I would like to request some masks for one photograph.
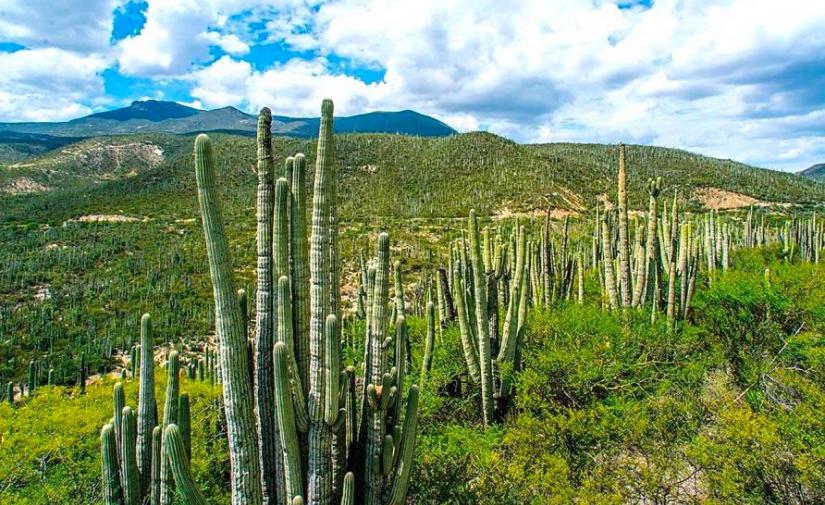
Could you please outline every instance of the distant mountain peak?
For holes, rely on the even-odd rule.
[[[818,163],[798,172],[798,175],[812,179],[825,182],[825,163]]]
[[[229,132],[245,135],[254,135],[257,127],[257,117],[232,106],[228,106],[212,110],[201,110],[174,102],[148,99],[134,101],[127,107],[96,113],[66,122],[52,123],[0,123],[0,130],[30,134],[44,134],[63,137],[84,137],[138,133],[161,132],[185,134],[214,131]],[[350,116],[337,116],[334,125],[334,132],[339,133],[381,133],[426,136],[449,136],[458,132],[440,120],[411,110],[407,109],[400,111],[378,111]],[[282,116],[273,116],[272,133],[276,135],[286,135],[298,137],[313,137],[318,134],[320,121],[319,117],[301,118]]]
[[[174,102],[155,100],[150,99],[134,101],[128,107],[92,114],[87,118],[109,119],[119,121],[126,121],[134,119],[158,122],[170,119],[176,119],[189,117],[198,114],[203,111],[191,107]]]

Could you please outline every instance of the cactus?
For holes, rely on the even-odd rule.
[[[10,406],[14,406],[14,385],[12,381],[7,382],[6,395],[6,400]]]
[[[206,501],[192,478],[184,438],[179,428],[175,424],[171,424],[165,428],[163,435],[164,459],[168,459],[180,494],[187,505],[205,505]]]
[[[274,164],[271,141],[271,111],[267,108],[262,108],[259,115],[257,134],[257,174],[258,178],[256,215],[257,219],[257,266],[256,317],[254,382],[255,410],[259,452],[259,464],[262,477],[262,503],[266,505],[277,502],[278,483],[283,483],[283,478],[278,479],[281,465],[280,446],[276,441],[277,433],[275,416],[260,414],[274,411],[273,394],[274,387],[272,354],[271,350],[274,343],[275,328],[274,304],[275,300],[272,247],[273,243],[273,207],[274,203],[273,182]]]
[[[624,144],[619,144],[618,196],[619,220],[619,263],[620,273],[619,277],[622,307],[628,307],[631,303],[631,292],[630,254],[628,237],[629,233],[628,226],[628,208],[626,182],[626,150]]]
[[[216,325],[228,436],[231,467],[244,470],[232,472],[231,481],[233,505],[258,505],[262,503],[259,462],[259,454],[250,375],[247,343],[244,334],[243,322],[233,280],[231,261],[225,235],[219,198],[215,186],[215,170],[211,142],[206,135],[200,134],[195,141],[195,170],[198,189],[198,197],[206,243],[215,302]]]
[[[118,468],[116,445],[114,430],[111,424],[105,424],[101,430],[100,436],[101,444],[102,480],[103,484],[103,499],[105,505],[123,505],[123,496]]]
[[[481,247],[479,239],[478,226],[475,211],[471,209],[469,220],[469,232],[471,259],[473,266],[473,282],[475,290],[474,297],[475,303],[477,344],[479,351],[483,419],[486,427],[493,422],[493,392],[494,388],[491,351],[490,346],[489,323],[487,315],[487,281],[484,271],[481,255]]]
[[[304,191],[305,164],[302,154],[292,159],[292,172],[275,184],[272,243],[272,287],[270,316],[278,319],[271,333],[277,337],[273,355],[273,402],[281,457],[284,486],[278,492],[278,502],[328,505],[341,496],[343,504],[354,502],[356,490],[366,505],[403,501],[408,486],[417,419],[417,388],[410,391],[404,425],[409,431],[403,436],[385,437],[399,421],[407,341],[403,316],[398,319],[394,370],[387,370],[387,350],[393,339],[387,336],[387,316],[389,269],[389,240],[385,233],[379,239],[379,268],[367,274],[368,358],[365,373],[366,392],[362,400],[359,436],[355,438],[355,382],[351,368],[341,374],[339,266],[335,171],[333,166],[332,103],[324,100],[318,145],[312,207],[312,229],[307,266]],[[239,306],[233,297],[234,285],[215,184],[211,144],[203,134],[196,139],[195,156],[199,198],[216,305],[216,321],[228,427],[234,503],[261,504],[260,486],[266,471],[258,456],[265,450],[256,425],[248,423],[252,413],[248,382],[249,372]],[[179,461],[170,463],[180,491],[190,493],[191,477]],[[164,455],[175,453],[174,424],[166,425]],[[354,486],[355,474],[343,472],[351,466],[361,469],[363,486]],[[259,136],[259,158],[267,158],[265,133]],[[258,293],[258,315],[267,310]],[[259,220],[259,243],[267,235]],[[395,290],[401,301],[403,311],[403,289]],[[258,388],[255,395],[265,394]]]
[[[123,489],[125,505],[141,505],[142,501],[142,496],[135,449],[136,449],[136,419],[133,411],[129,406],[122,408],[120,438],[121,436],[121,480]]]
[[[28,394],[30,397],[33,396],[36,388],[36,365],[33,360],[29,362],[28,369],[28,383],[27,381]]]
[[[424,356],[422,362],[422,369],[421,373],[422,381],[425,381],[430,372],[432,364],[432,354],[434,345],[435,333],[435,313],[433,301],[429,301],[426,308],[427,324],[427,331],[425,345]]]
[[[125,406],[125,396],[122,383],[118,382],[113,386],[113,417],[112,421],[115,437],[115,442],[118,464],[122,465],[122,457],[121,446],[122,434],[121,430],[122,424],[122,411]]]
[[[144,314],[141,318],[140,335],[140,351],[141,355],[140,364],[139,394],[137,420],[137,455],[138,467],[141,480],[141,488],[143,495],[149,492],[151,470],[152,466],[152,432],[157,423],[157,406],[154,391],[154,369],[153,340],[151,318],[149,314]]]
[[[164,429],[171,424],[176,424],[178,419],[179,387],[179,365],[178,352],[173,350],[169,354],[167,366],[167,372],[168,376],[162,428]],[[164,505],[172,503],[174,497],[173,480],[172,472],[168,465],[168,458],[162,458],[160,467],[161,489],[160,503]],[[166,450],[163,446],[161,449],[162,454],[166,454]]]
[[[159,505],[161,493],[161,460],[162,430],[161,426],[154,426],[152,433],[152,444],[150,478],[150,501],[151,505]]]
[[[189,397],[188,393],[181,393],[178,400],[177,422],[186,451],[186,455],[189,460],[191,460],[191,428],[190,405]]]

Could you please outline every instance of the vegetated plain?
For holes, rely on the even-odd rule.
[[[674,332],[663,317],[652,323],[648,312],[606,312],[598,268],[585,272],[582,305],[561,299],[530,311],[511,409],[501,423],[482,431],[481,396],[473,386],[451,394],[439,388],[465,375],[459,328],[448,325],[433,352],[432,375],[421,392],[419,434],[409,503],[600,503],[643,502],[814,503],[825,497],[825,361],[822,268],[771,244],[731,252],[729,272],[698,273],[694,308]],[[157,343],[191,343],[211,338],[214,321],[212,295],[192,173],[191,135],[148,134],[83,140],[68,147],[99,156],[65,156],[65,145],[4,171],[0,187],[24,176],[47,190],[2,198],[0,232],[0,380],[23,381],[30,359],[47,362],[57,385],[75,385],[80,354],[100,377],[84,397],[71,389],[45,387],[13,408],[0,406],[0,494],[14,503],[98,503],[101,493],[98,430],[111,416],[111,378],[106,377],[137,338],[140,313],[153,313]],[[464,236],[471,207],[496,228],[518,218],[538,229],[548,206],[571,216],[571,236],[584,245],[589,241],[593,211],[605,198],[615,202],[616,146],[557,144],[525,146],[489,134],[473,133],[435,139],[365,134],[336,136],[345,304],[355,303],[359,256],[372,257],[378,230],[391,229],[394,251],[409,282],[410,332],[415,371],[420,368],[426,331],[424,277],[447,262],[453,239]],[[629,208],[646,210],[648,178],[662,177],[662,195],[681,194],[680,203],[699,212],[707,188],[768,202],[797,204],[802,212],[825,199],[825,184],[670,149],[627,147]],[[213,134],[226,225],[237,279],[252,294],[255,283],[255,141],[244,136]],[[229,466],[218,408],[219,387],[183,379],[193,399],[193,472],[211,503],[227,503]],[[274,138],[277,165],[288,155],[303,151],[310,162],[307,179],[312,181],[315,140]],[[355,366],[363,355],[363,323],[358,320],[346,329],[353,347],[344,357]],[[762,211],[770,224],[790,217],[791,208]],[[135,404],[136,385],[127,381],[127,402]],[[741,225],[745,213],[733,211],[726,218]],[[156,389],[163,391],[165,374],[159,370]],[[552,232],[560,237],[563,221],[556,220]],[[144,147],[109,150],[112,145]]]

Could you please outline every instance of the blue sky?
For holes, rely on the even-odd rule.
[[[524,142],[626,142],[671,146],[784,170],[798,170],[825,159],[825,3],[808,0],[523,0],[508,2],[485,0],[330,0],[0,0],[0,121],[65,120],[147,98],[173,100],[207,109],[232,105],[252,113],[266,104],[278,115],[316,115],[322,97],[332,97],[341,116],[373,110],[413,109],[440,118],[462,131],[484,129]]]

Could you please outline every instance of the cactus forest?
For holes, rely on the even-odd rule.
[[[107,251],[125,246],[132,251],[116,271],[95,270],[99,276],[76,292],[45,298],[41,309],[2,321],[3,403],[0,407],[0,497],[3,503],[366,505],[470,503],[818,503],[825,499],[825,277],[821,264],[825,221],[816,205],[706,210],[690,198],[691,186],[679,175],[651,172],[645,147],[618,145],[604,149],[605,187],[589,205],[548,205],[528,211],[490,213],[490,187],[467,185],[468,198],[439,202],[422,198],[429,179],[380,179],[355,189],[347,150],[360,150],[362,159],[377,155],[372,143],[383,142],[389,157],[402,139],[334,135],[333,102],[324,99],[316,140],[284,142],[272,136],[273,112],[260,109],[255,144],[221,134],[190,136],[178,163],[187,182],[146,203],[168,209],[176,198],[190,202],[194,218],[147,224],[146,236],[116,236],[111,224],[40,229],[49,243],[67,242],[81,232],[103,239],[101,248],[80,255],[57,246],[53,258],[71,271],[97,268]],[[510,163],[508,147],[479,154],[477,142],[456,147],[465,163]],[[31,264],[5,257],[4,285],[32,283]],[[93,317],[79,304],[93,297],[107,298],[105,318]],[[235,169],[249,159],[251,177]],[[121,206],[131,199],[124,186]]]

